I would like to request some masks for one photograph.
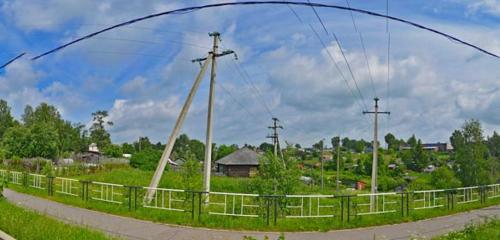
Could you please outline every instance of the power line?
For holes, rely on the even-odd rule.
[[[350,86],[347,79],[344,75],[337,63],[333,57],[333,56],[326,45],[321,38],[317,32],[312,26],[311,24],[308,24],[309,27],[321,44],[327,53],[327,54],[332,62],[333,62],[335,67],[341,76],[345,83],[355,102],[363,109],[363,106],[359,103],[357,98]],[[289,9],[301,24],[305,24],[304,22],[298,13],[288,4],[287,5],[286,5]]]
[[[362,48],[366,62],[367,66],[368,73],[370,78],[370,80],[372,87],[374,96],[377,96],[376,90],[372,74],[371,69],[368,58],[364,42],[364,39],[362,34],[359,30],[356,23],[353,12],[351,11],[350,10],[351,21],[352,19],[353,26],[355,30],[358,34],[359,38]],[[350,7],[350,5],[349,0],[346,0],[347,6]]]
[[[10,60],[2,65],[1,67],[0,65],[0,69],[2,69],[9,65],[26,54],[25,52],[24,52],[20,54]]]
[[[343,58],[347,66],[352,79],[354,83],[358,93],[365,108],[366,109],[368,109],[363,96],[362,92],[361,92],[354,75],[351,67],[342,48],[342,46],[334,31],[332,34],[329,33],[321,18],[315,9],[314,6],[310,5],[313,11],[323,28],[327,36],[331,37],[333,34],[334,40],[335,40]],[[309,3],[311,2],[308,0],[308,4]]]
[[[213,8],[227,6],[265,5],[282,5],[286,4],[318,7],[331,8],[349,11],[353,11],[373,16],[380,17],[404,23],[408,25],[438,34],[450,40],[475,49],[485,54],[496,58],[500,58],[499,56],[480,47],[443,32],[437,30],[417,23],[399,18],[378,13],[366,10],[347,7],[343,6],[327,4],[302,2],[282,1],[243,1],[239,2],[234,2],[210,4],[190,7],[183,8],[152,14],[137,18],[117,24],[111,26],[89,34],[77,39],[71,41],[67,43],[45,52],[32,58],[32,60],[35,60],[63,49],[69,46],[111,30],[160,16],[182,13],[186,13],[207,8]]]

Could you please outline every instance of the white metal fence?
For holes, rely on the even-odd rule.
[[[147,208],[153,208],[166,210],[177,211],[185,211],[184,207],[186,195],[186,193],[184,190],[174,189],[156,188],[144,187],[145,191],[154,190],[156,191],[150,202],[146,201],[147,200],[143,201],[143,206]]]
[[[245,217],[259,217],[259,195],[257,194],[230,193],[219,192],[209,192],[209,214],[216,215],[242,216]]]
[[[479,187],[475,186],[473,187],[469,187],[457,188],[457,196],[456,194],[457,200],[457,204],[461,204],[479,201]]]
[[[111,203],[122,204],[124,199],[123,200],[123,196],[124,186],[119,184],[115,184],[100,182],[92,182],[92,196],[91,198],[98,201],[110,202]]]
[[[18,185],[22,185],[23,183],[23,173],[21,172],[11,171],[10,174],[11,178],[11,182]]]
[[[421,209],[425,209],[442,207],[446,204],[445,203],[446,190],[442,189],[438,190],[428,190],[414,191],[413,194],[413,201],[414,205],[413,209],[417,210]]]
[[[336,208],[339,207],[338,201],[334,197],[334,195],[286,195],[285,198],[287,212],[286,217],[289,218],[310,218],[327,217],[331,217],[335,216]]]
[[[78,180],[66,178],[57,177],[55,178],[54,179],[54,185],[57,193],[63,194],[65,195],[78,196],[79,190],[80,189]]]
[[[5,170],[0,169],[0,177],[2,180],[6,178],[7,176],[7,171]]]
[[[362,215],[383,214],[395,212],[398,210],[398,204],[399,194],[395,192],[390,192],[388,193],[377,193],[373,194],[369,193],[365,194],[357,194],[356,203],[356,215]],[[374,200],[373,207],[371,202],[372,196]]]
[[[33,174],[29,174],[28,176],[29,186],[35,188],[41,189],[45,189],[46,183],[46,177],[45,175]]]
[[[500,197],[500,184],[492,184],[487,186],[487,198],[495,198]]]

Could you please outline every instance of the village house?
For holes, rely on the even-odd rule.
[[[216,168],[217,172],[227,176],[234,177],[251,177],[256,175],[258,170],[260,156],[262,155],[247,147],[244,147],[216,161]]]

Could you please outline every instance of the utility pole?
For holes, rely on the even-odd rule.
[[[324,188],[324,161],[323,157],[324,151],[325,140],[324,137],[321,141],[322,144],[321,145],[320,157],[321,169],[321,190],[325,189]]]
[[[273,152],[275,157],[279,156],[278,155],[279,145],[279,136],[278,129],[282,129],[284,128],[280,125],[278,125],[279,119],[274,117],[272,118],[273,122],[273,125],[268,127],[268,128],[273,130],[273,133],[271,134],[266,137],[272,139],[273,143],[274,150]]]
[[[207,125],[206,135],[205,154],[204,168],[203,189],[204,192],[210,192],[211,163],[212,159],[212,131],[214,108],[214,100],[215,92],[214,94],[215,87],[216,69],[217,65],[216,62],[216,58],[224,56],[230,54],[234,54],[234,51],[230,50],[226,50],[221,53],[218,53],[218,46],[220,39],[220,32],[213,32],[208,35],[213,38],[213,48],[209,56],[211,59],[211,73],[210,77],[209,98],[208,104]],[[192,60],[192,62],[202,62],[207,60],[207,58],[200,58]],[[210,201],[207,194],[206,202]]]
[[[374,114],[374,126],[373,149],[372,175],[371,182],[371,192],[372,194],[370,198],[370,211],[374,211],[375,208],[376,210],[376,198],[374,194],[377,193],[377,189],[378,185],[377,181],[378,153],[378,114],[390,114],[390,112],[379,112],[378,109],[378,103],[379,99],[380,98],[376,97],[374,99],[375,103],[375,107],[373,112],[369,111],[363,111],[363,114]]]
[[[339,192],[339,185],[340,161],[340,136],[338,136],[337,151],[337,164],[336,183],[336,193],[338,196]]]

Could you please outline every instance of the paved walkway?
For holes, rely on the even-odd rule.
[[[66,205],[29,195],[18,193],[5,188],[4,195],[8,200],[20,206],[38,211],[70,223],[86,225],[92,228],[99,229],[110,234],[128,239],[151,239],[206,240],[242,240],[244,236],[252,236],[262,240],[267,235],[273,240],[278,238],[279,233],[274,233],[243,231],[236,231],[214,230],[199,228],[194,228],[162,224],[145,221],[98,212]],[[472,221],[476,222],[481,221],[483,217],[500,217],[500,205],[463,213],[415,222],[356,229],[341,230],[326,232],[285,233],[286,240],[328,240],[332,239],[341,240],[406,239],[413,237],[429,238],[435,236],[444,234],[450,231],[461,229]]]

